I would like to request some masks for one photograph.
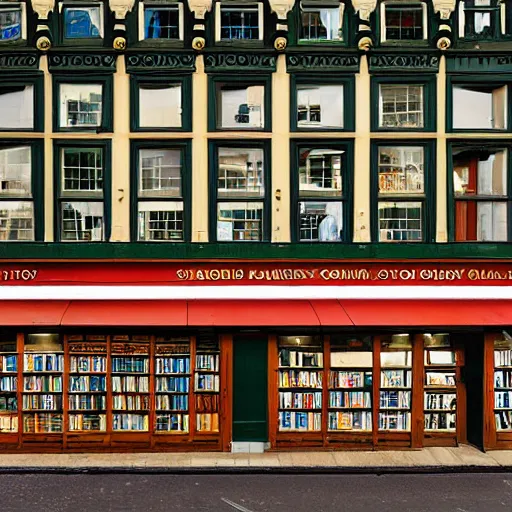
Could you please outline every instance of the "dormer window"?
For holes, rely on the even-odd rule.
[[[216,4],[216,41],[251,40],[263,40],[263,3],[259,2],[255,3],[222,2]]]
[[[102,39],[104,36],[104,26],[103,5],[100,3],[89,3],[85,4],[75,3],[70,4],[60,4],[60,8],[63,15],[63,39]]]
[[[306,42],[317,42],[340,41],[343,39],[342,32],[344,5],[337,1],[328,0],[320,1],[308,0],[310,1],[302,1],[300,5],[300,17],[299,40]]]
[[[178,2],[139,2],[139,40],[151,39],[170,40],[183,40],[184,36],[183,13],[183,4]]]
[[[400,41],[419,41],[427,39],[427,6],[425,2],[414,2],[410,3],[386,1],[381,4],[381,42]]]
[[[460,2],[459,7],[459,37],[467,39],[494,39],[506,33],[506,7],[505,3],[498,0],[465,0]]]
[[[26,39],[25,12],[25,3],[14,3],[0,2],[0,43],[14,41],[22,39]]]

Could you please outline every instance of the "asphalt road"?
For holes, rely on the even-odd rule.
[[[112,475],[0,474],[0,511],[60,512],[64,511],[121,512],[135,511],[150,512],[190,511],[213,512],[374,512],[401,512],[405,511],[424,512],[479,512],[512,511],[512,474],[388,475],[197,475],[152,475],[130,474]]]

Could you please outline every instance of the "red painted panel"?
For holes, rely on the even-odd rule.
[[[61,301],[41,300],[27,301],[22,300],[18,301],[0,301],[0,326],[58,326],[69,304],[69,301]]]

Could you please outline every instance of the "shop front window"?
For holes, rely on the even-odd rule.
[[[324,128],[329,129],[343,128],[344,124],[344,85],[298,84],[296,89],[297,119],[297,128],[320,129]]]
[[[34,129],[34,85],[22,85],[4,86],[0,85],[0,130]]]
[[[496,430],[499,433],[503,432],[508,433],[512,432],[512,344],[511,340],[503,336],[498,336],[494,341],[494,405],[494,411]]]
[[[379,128],[422,128],[424,125],[424,86],[420,85],[394,84],[381,84],[379,87]]]
[[[59,85],[60,111],[60,128],[87,128],[101,126],[102,120],[103,88],[101,84],[70,84],[62,83]]]
[[[383,42],[390,41],[412,41],[425,40],[427,37],[427,5],[423,2],[419,2],[408,4],[389,2],[383,2],[381,5],[381,37]]]
[[[217,121],[217,128],[240,129],[265,129],[265,85],[247,85],[232,83],[216,83]]]

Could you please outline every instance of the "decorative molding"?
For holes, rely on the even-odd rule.
[[[27,53],[15,53],[11,51],[11,52],[0,53],[0,71],[13,73],[11,72],[18,70],[38,70],[39,66],[39,56],[35,53],[31,54]]]
[[[246,70],[254,69],[257,70],[276,71],[276,56],[273,54],[260,53],[210,53],[205,55],[205,67],[207,71],[215,71],[239,69]]]
[[[352,0],[353,7],[356,14],[359,13],[359,18],[362,20],[369,21],[371,13],[375,11],[377,4],[377,0]]]
[[[195,71],[195,55],[192,53],[131,53],[126,55],[126,68],[128,72],[141,71],[146,70],[150,71],[161,70]]]
[[[212,5],[212,0],[188,0],[189,10],[194,13],[195,19],[204,20],[206,13],[211,11]]]
[[[287,15],[292,9],[295,3],[295,0],[269,0],[271,11],[277,15],[279,20],[287,20]]]
[[[467,53],[463,55],[448,55],[446,61],[447,72],[456,73],[462,72],[474,74],[475,73],[492,73],[499,72],[512,73],[512,54],[492,55],[483,55],[479,52],[474,55]]]
[[[110,71],[115,71],[116,67],[116,55],[112,54],[90,54],[92,53],[83,54],[73,53],[75,54],[49,53],[49,58],[48,62],[50,71],[65,70],[86,70],[91,71],[93,70],[101,72]]]
[[[434,11],[435,13],[440,12],[440,20],[448,20],[453,12],[455,11],[456,5],[456,0],[432,0]]]
[[[55,0],[31,0],[32,8],[35,13],[37,13],[39,20],[47,20],[48,18],[49,12],[53,11],[55,4]]]
[[[135,4],[135,0],[109,0],[110,10],[115,13],[115,18],[118,20],[124,20],[128,12],[131,12]]]
[[[313,54],[296,53],[298,54],[287,54],[287,71],[317,71],[321,72],[326,71],[344,71],[357,72],[359,69],[359,55]]]
[[[389,70],[393,71],[400,70],[412,70],[410,71],[422,70],[437,71],[439,67],[439,56],[431,54],[382,54],[380,55],[371,55],[369,59],[369,70],[374,71]]]

